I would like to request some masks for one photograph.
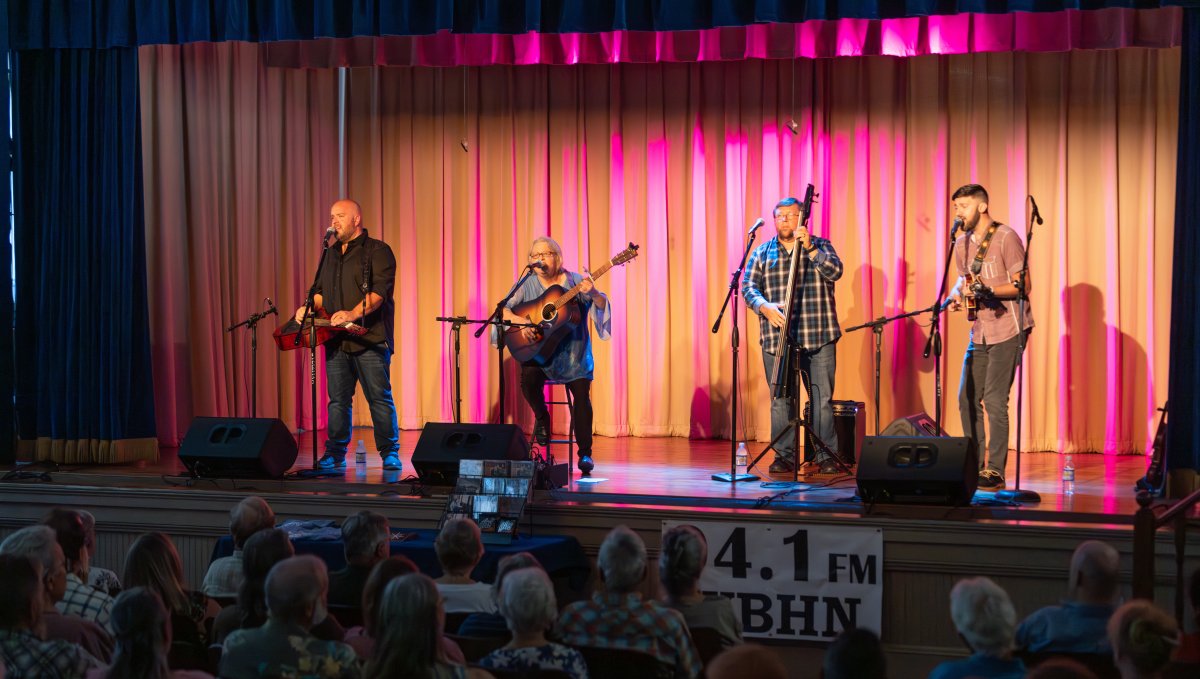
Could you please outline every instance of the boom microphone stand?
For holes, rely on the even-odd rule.
[[[939,437],[944,435],[942,425],[942,409],[943,393],[941,373],[942,338],[940,326],[940,315],[943,310],[945,289],[953,256],[955,239],[959,230],[963,224],[961,219],[955,219],[950,236],[950,245],[947,251],[943,270],[943,274],[934,305],[930,308],[931,312],[930,336],[923,352],[924,359],[934,354],[935,372],[935,431]]]
[[[503,320],[503,310],[508,302],[529,277],[534,275],[534,271],[542,266],[539,262],[526,265],[521,276],[514,284],[503,299],[498,302],[493,312],[486,321],[482,322],[474,334],[474,338],[479,338],[489,326],[494,325],[500,328],[509,327],[516,327],[520,325]],[[504,416],[505,383],[503,365],[504,347],[503,336],[499,335],[497,344],[499,377],[499,399],[498,403],[499,415],[499,421],[503,424]]]
[[[880,429],[881,348],[883,329],[888,323],[902,319],[933,311],[933,306],[910,312],[904,313],[890,317],[883,317],[845,329],[843,332],[847,334],[865,328],[871,328],[874,336],[874,394],[875,402],[874,425],[874,434],[878,437]]]
[[[251,362],[252,384],[250,418],[256,418],[257,390],[257,336],[256,329],[257,323],[268,315],[273,314],[278,315],[278,311],[271,299],[267,297],[265,301],[268,307],[265,311],[256,312],[242,322],[229,326],[225,332],[231,332],[239,327],[246,326],[251,335]]]
[[[712,480],[733,483],[758,479],[756,475],[748,473],[738,475],[736,471],[736,460],[738,439],[737,428],[739,381],[738,377],[739,361],[738,294],[738,288],[746,261],[753,246],[757,230],[765,223],[760,217],[749,231],[747,244],[737,269],[732,274],[727,294],[711,332],[717,334],[726,309],[732,299],[732,321],[731,344],[733,358],[731,404],[731,456],[729,473],[716,473],[711,476]]]

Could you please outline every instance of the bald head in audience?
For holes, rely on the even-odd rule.
[[[771,649],[755,644],[743,644],[726,650],[713,659],[705,669],[705,676],[709,679],[788,679],[787,669],[781,659]]]
[[[311,628],[316,613],[324,608],[328,585],[327,572],[324,562],[311,554],[284,559],[272,568],[266,580],[266,600],[270,618],[296,624],[306,629]]]
[[[1082,542],[1075,550],[1070,563],[1069,596],[1080,603],[1096,605],[1111,605],[1118,599],[1120,583],[1120,556],[1116,549],[1104,542],[1093,540]]]

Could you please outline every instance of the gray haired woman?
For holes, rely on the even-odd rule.
[[[512,641],[482,659],[479,664],[485,668],[508,671],[551,670],[564,672],[574,679],[587,679],[587,669],[583,657],[577,650],[547,640],[545,634],[554,624],[558,613],[553,587],[546,573],[539,568],[531,567],[512,571],[505,578],[500,600],[500,609],[512,634]]]
[[[742,625],[735,612],[731,600],[721,595],[706,595],[700,591],[699,583],[707,558],[707,542],[701,531],[693,525],[671,527],[663,536],[659,560],[659,579],[666,596],[666,604],[683,615],[689,630],[701,628],[714,629],[719,633],[722,647],[726,648],[742,643]]]

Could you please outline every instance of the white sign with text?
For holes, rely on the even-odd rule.
[[[703,592],[720,594],[732,599],[742,622],[744,637],[831,642],[843,629],[858,627],[880,633],[882,612],[883,539],[879,528],[748,522],[686,522],[664,521],[663,530],[685,524],[695,526],[705,535],[708,545],[708,561],[699,586]]]

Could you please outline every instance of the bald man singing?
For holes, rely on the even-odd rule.
[[[352,402],[356,382],[361,385],[371,413],[375,443],[385,470],[400,470],[397,415],[391,392],[389,368],[394,346],[394,288],[396,261],[391,248],[384,242],[370,237],[363,226],[361,206],[353,200],[343,199],[334,203],[330,211],[330,227],[325,238],[333,236],[335,241],[329,248],[315,289],[314,304],[319,313],[328,314],[331,326],[351,322],[366,329],[365,334],[340,333],[325,343],[325,353],[328,395],[328,436],[319,467],[330,470],[344,468],[352,421]],[[299,324],[305,310],[303,306],[296,310],[295,319]]]

